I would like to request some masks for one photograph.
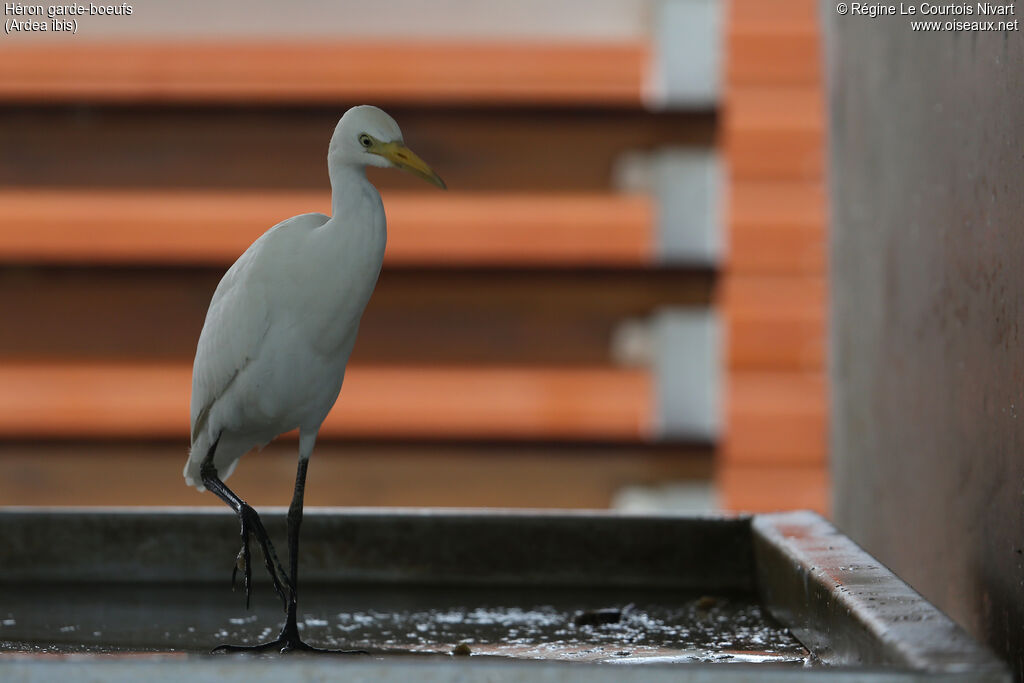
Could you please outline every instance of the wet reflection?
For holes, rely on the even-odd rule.
[[[806,664],[809,653],[749,595],[706,595],[659,590],[443,588],[434,587],[309,585],[301,596],[299,625],[307,642],[323,647],[364,649],[376,654],[452,654],[457,646],[461,654],[525,658],[635,663],[648,662],[764,662]],[[252,612],[245,612],[242,596],[221,585],[91,585],[3,586],[4,604],[0,609],[0,649],[40,653],[99,652],[126,654],[141,652],[205,653],[220,643],[251,644],[274,638],[283,618],[269,586],[259,584]]]

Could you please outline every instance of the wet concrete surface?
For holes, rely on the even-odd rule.
[[[710,594],[659,589],[605,589],[385,586],[311,584],[303,587],[298,622],[305,641],[320,647],[368,650],[373,655],[451,655],[458,647],[459,653],[523,659],[628,663],[772,663],[804,666],[813,659],[801,643],[759,605],[755,596],[746,593]],[[125,655],[133,653],[207,653],[219,643],[253,644],[274,638],[284,617],[269,585],[258,585],[252,610],[246,611],[242,594],[234,592],[225,584],[0,584],[0,651],[10,653],[58,654],[80,652]]]
[[[203,656],[219,644],[255,644],[275,638],[283,620],[282,607],[263,572],[258,572],[253,610],[229,585],[238,521],[221,510],[0,510],[0,679],[50,682],[54,680],[181,681],[180,665],[194,683],[268,680],[488,680],[519,683],[536,680],[596,682],[622,680],[618,665],[637,664],[632,677],[647,680],[787,680],[797,679],[946,680],[1006,683],[1010,678],[1004,666],[955,624],[821,517],[799,512],[741,518],[700,518],[530,511],[311,510],[304,524],[299,626],[306,641],[318,647],[367,650],[372,656],[337,659],[311,656]],[[264,514],[269,533],[283,536],[283,512]]]

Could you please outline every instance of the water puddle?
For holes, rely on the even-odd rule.
[[[399,586],[305,586],[300,601],[300,628],[306,641],[319,647],[363,649],[378,655],[464,655],[637,664],[652,663],[776,663],[804,665],[810,660],[807,650],[748,595],[707,595],[659,590],[449,588]],[[128,656],[140,653],[205,653],[220,643],[253,644],[274,638],[283,619],[270,587],[260,585],[253,609],[246,613],[243,597],[224,586],[192,585],[120,585],[0,586],[0,651],[62,654],[84,652]]]

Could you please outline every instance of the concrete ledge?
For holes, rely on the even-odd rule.
[[[824,663],[837,666],[899,666],[911,670],[962,677],[965,681],[1009,681],[1009,674],[1000,662],[950,619],[824,519],[807,513],[796,512],[757,516],[752,523],[759,589],[764,604]]]

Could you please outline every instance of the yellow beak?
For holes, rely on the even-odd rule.
[[[389,160],[397,167],[407,171],[443,189],[447,189],[443,180],[417,155],[401,143],[394,142],[378,143],[372,151]]]

